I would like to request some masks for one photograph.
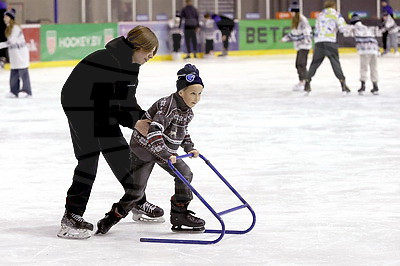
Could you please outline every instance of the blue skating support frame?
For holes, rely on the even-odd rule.
[[[173,171],[192,191],[200,200],[212,213],[218,220],[221,225],[221,229],[216,230],[212,229],[206,229],[203,233],[216,233],[220,235],[214,240],[192,240],[170,239],[148,238],[140,238],[140,242],[164,243],[187,244],[204,244],[204,245],[217,243],[223,238],[225,234],[243,234],[247,233],[252,230],[255,225],[256,221],[256,217],[255,213],[251,207],[241,196],[229,183],[208,160],[203,155],[199,154],[199,156],[217,175],[228,187],[237,197],[244,204],[223,211],[218,213],[211,207],[208,203],[197,191],[183,176],[173,165],[169,160],[168,165]],[[253,220],[250,226],[245,230],[225,230],[225,224],[221,216],[244,208],[247,208],[251,212]],[[178,156],[176,160],[193,156],[193,154],[185,154],[187,155]]]

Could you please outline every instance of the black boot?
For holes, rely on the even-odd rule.
[[[106,213],[104,218],[98,221],[96,234],[105,234],[109,231],[112,226],[116,224],[123,218],[128,214],[116,203],[114,205],[113,203],[111,210],[107,213]]]
[[[171,202],[171,211],[170,216],[171,214],[170,221],[172,225],[171,230],[176,232],[183,231],[203,232],[205,230],[204,226],[205,222],[203,219],[193,216],[195,213],[187,209],[190,202],[186,202],[182,203],[176,202],[172,197]],[[188,227],[190,228],[182,228],[182,226]]]
[[[359,90],[358,91],[359,95],[363,95],[365,91],[365,81],[361,81],[361,86]]]
[[[372,94],[377,95],[378,95],[379,88],[378,87],[377,82],[373,82],[373,89],[371,91]]]
[[[340,80],[341,85],[342,89],[342,93],[345,95],[350,93],[351,92],[347,85],[346,84],[345,80]]]
[[[307,95],[311,92],[310,81],[311,80],[305,80],[304,90],[306,96]]]

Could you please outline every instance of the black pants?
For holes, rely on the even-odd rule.
[[[305,80],[307,76],[307,62],[309,50],[301,49],[297,51],[296,60],[296,61],[295,65],[297,70],[298,76],[300,81]]]
[[[229,44],[229,39],[231,32],[232,31],[226,30],[221,30],[222,37],[223,41],[223,47],[227,50],[228,50]]]
[[[175,192],[173,196],[177,202],[190,202],[193,198],[192,192],[180,178],[176,176],[174,172],[170,168],[167,163],[156,162],[149,153],[146,159],[139,158],[135,153],[131,152],[131,159],[132,173],[134,177],[133,189],[124,195],[124,197],[119,201],[119,205],[127,212],[128,212],[132,209],[134,204],[143,197],[150,175],[156,163],[168,173],[174,177],[175,187]],[[192,182],[193,175],[188,165],[182,160],[177,160],[174,166],[185,178],[187,181]]]
[[[312,77],[315,75],[316,71],[323,61],[325,57],[328,57],[336,77],[340,80],[345,80],[345,76],[343,74],[341,66],[339,59],[338,49],[338,45],[336,43],[328,42],[319,42],[315,44],[313,57],[312,62],[309,68],[307,75],[307,79],[311,81]]]
[[[182,38],[181,34],[172,34],[173,46],[173,52],[179,52],[179,51],[181,47],[181,38]]]
[[[94,137],[94,120],[92,111],[65,111],[67,116],[73,145],[75,156],[78,162],[74,172],[72,184],[67,193],[66,203],[65,208],[69,211],[82,216],[85,211],[91,193],[92,187],[96,177],[99,157],[102,154],[110,167],[112,171],[127,193],[133,188],[133,179],[130,170],[129,147],[120,130],[117,124],[120,134],[113,137]],[[144,199],[140,201],[145,201],[145,197]]]
[[[10,89],[13,94],[18,95],[19,92],[22,91],[26,92],[28,95],[32,95],[32,93],[30,79],[28,68],[23,68],[25,69],[11,69],[10,74]],[[22,86],[21,88],[20,81],[22,81]]]
[[[209,52],[214,50],[213,43],[213,39],[206,39],[205,49],[205,53],[207,54],[211,53]]]
[[[196,32],[195,28],[185,28],[184,33],[185,41],[186,43],[187,53],[190,54],[192,50],[191,49],[190,43],[192,43],[194,53],[198,52],[197,51],[197,39]]]
[[[385,51],[387,47],[387,43],[388,31],[386,31],[382,33],[382,38],[383,50]]]

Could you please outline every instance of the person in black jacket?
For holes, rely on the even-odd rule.
[[[190,59],[191,49],[190,43],[192,43],[193,48],[194,58],[198,57],[197,56],[197,38],[196,34],[199,30],[199,18],[197,10],[192,4],[192,0],[186,0],[186,5],[182,10],[180,15],[181,19],[179,27],[181,27],[181,24],[183,20],[184,22],[184,34],[187,51],[187,56],[183,59]]]
[[[221,32],[222,36],[223,48],[222,53],[218,56],[226,56],[228,51],[229,45],[229,38],[231,33],[234,28],[235,25],[234,20],[225,16],[221,15],[214,14],[213,16],[212,14],[212,18]]]
[[[135,96],[140,66],[152,58],[156,53],[159,45],[157,37],[149,28],[142,26],[137,26],[128,33],[126,38],[122,36],[114,39],[107,43],[104,49],[98,50],[87,56],[75,67],[62,88],[61,97],[62,106],[67,117],[75,155],[78,162],[74,172],[72,184],[67,193],[65,211],[61,221],[61,227],[58,237],[83,239],[91,236],[89,231],[93,231],[93,224],[85,221],[82,217],[85,211],[96,175],[99,157],[101,152],[114,174],[125,190],[125,195],[129,195],[134,187],[134,183],[130,168],[129,147],[120,129],[120,125],[133,129],[137,120],[145,113],[137,102]],[[147,210],[152,216],[163,216],[162,209],[146,201],[145,194],[135,207],[139,211]],[[116,206],[114,214],[125,217],[128,213],[124,211],[124,206]]]
[[[3,1],[0,1],[0,42],[6,42],[7,40],[7,38],[5,34],[6,27],[7,27],[4,21],[4,14],[7,10],[7,3]],[[3,68],[5,63],[9,61],[8,58],[8,50],[7,48],[3,48],[1,49],[0,50],[0,67]]]

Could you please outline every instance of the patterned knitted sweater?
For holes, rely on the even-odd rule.
[[[363,25],[361,21],[360,21],[350,27],[350,36],[352,36],[355,38],[356,46],[359,55],[360,54],[373,54],[378,55],[379,53],[379,46],[377,41],[373,33],[367,26]]]
[[[162,98],[153,104],[146,112],[143,118],[146,118],[152,121],[149,126],[148,132],[146,136],[142,135],[137,129],[134,129],[131,139],[130,144],[132,152],[142,158],[148,158],[148,155],[142,153],[149,153],[163,162],[167,162],[171,155],[177,155],[177,151],[180,146],[183,148],[186,153],[194,149],[194,145],[187,130],[188,125],[194,116],[192,109],[188,107],[178,93],[174,93],[169,96]]]
[[[300,20],[298,25],[297,28],[291,30],[291,32],[283,37],[282,41],[286,42],[293,41],[294,43],[294,48],[297,50],[303,49],[306,50],[310,50],[312,46],[312,29],[307,19],[304,15],[300,15]]]
[[[322,42],[336,42],[337,31],[344,32],[348,26],[341,14],[333,8],[327,8],[322,10],[317,17],[315,28],[315,32],[314,39],[315,43]]]

